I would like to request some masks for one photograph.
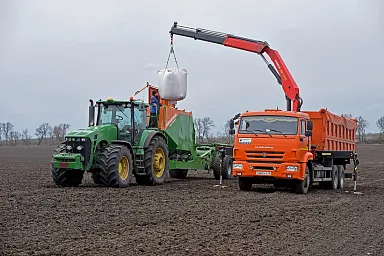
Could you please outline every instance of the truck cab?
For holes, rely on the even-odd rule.
[[[235,132],[233,120],[230,126],[230,133],[235,134],[233,154],[233,176],[239,177],[240,189],[249,190],[252,184],[263,183],[268,183],[277,185],[280,183],[288,183],[295,180],[304,180],[306,164],[307,161],[313,159],[311,151],[311,138],[312,122],[307,114],[300,112],[296,112],[268,109],[267,110],[256,112],[246,112],[241,115],[237,123],[237,127]]]

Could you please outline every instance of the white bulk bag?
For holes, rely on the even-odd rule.
[[[176,68],[172,69],[163,69],[159,70],[157,74],[159,83],[158,88],[159,86],[159,94],[161,98],[166,100],[173,101],[178,101],[182,100],[186,98],[187,90],[187,73],[186,69],[179,69]]]

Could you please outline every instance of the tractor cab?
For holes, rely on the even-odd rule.
[[[140,133],[147,128],[147,108],[149,105],[141,101],[135,101],[132,99],[129,101],[117,101],[109,98],[105,101],[100,100],[96,102],[96,106],[93,106],[93,102],[91,102],[89,113],[89,126],[93,126],[94,122],[95,107],[97,107],[96,125],[99,126],[99,125],[112,124],[117,126],[117,139],[127,141],[133,144],[137,141]]]

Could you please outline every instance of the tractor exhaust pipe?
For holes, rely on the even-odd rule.
[[[90,102],[89,111],[89,120],[88,124],[89,128],[90,126],[94,126],[95,125],[94,120],[95,112],[95,108],[94,103],[92,99],[90,99],[89,102]]]

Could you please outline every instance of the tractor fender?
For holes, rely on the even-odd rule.
[[[112,139],[111,144],[123,145],[127,147],[130,151],[130,152],[132,155],[133,158],[134,156],[134,154],[132,146],[129,142],[122,140],[113,140]]]
[[[163,138],[167,141],[167,140],[164,134],[160,132],[156,131],[151,132],[149,135],[148,135],[144,144],[143,148],[147,148],[149,146],[150,142],[154,136],[159,136]]]

